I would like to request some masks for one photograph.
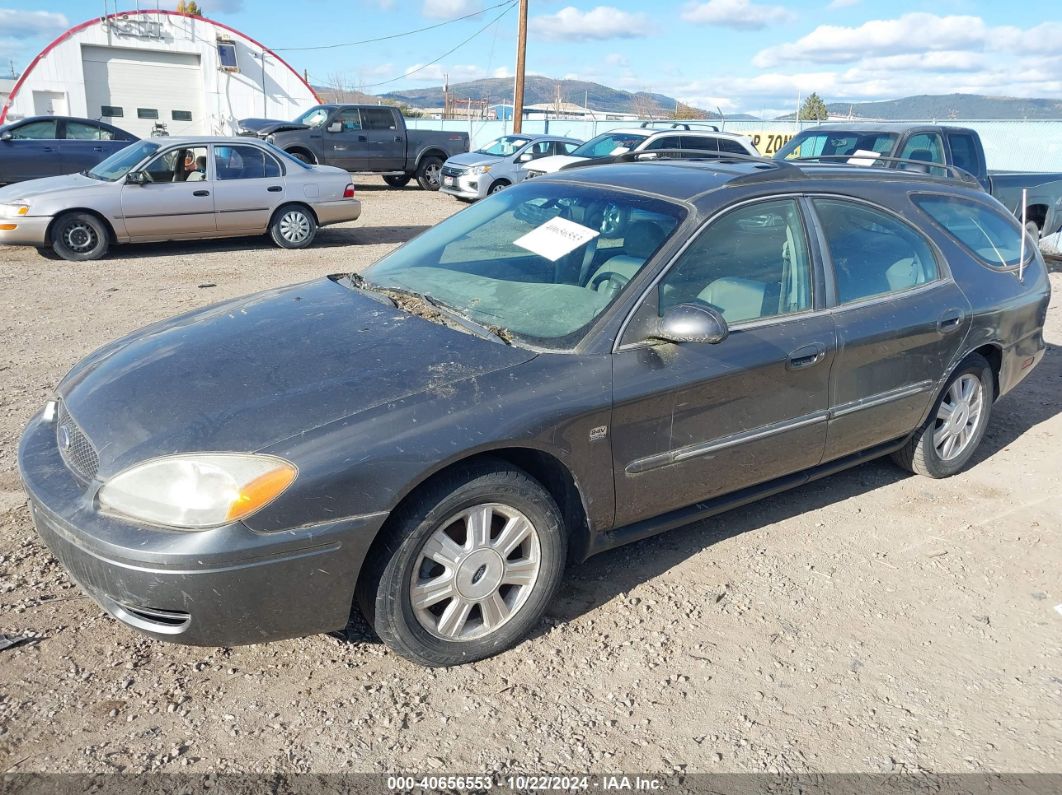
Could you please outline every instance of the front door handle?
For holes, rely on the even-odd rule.
[[[788,355],[786,365],[787,369],[792,370],[803,369],[811,367],[822,361],[826,355],[826,346],[820,343],[815,343],[803,346],[793,351]]]
[[[195,190],[192,195],[196,197],[206,197],[210,195],[210,192],[207,190]]]
[[[401,143],[404,139],[400,136],[395,136],[393,140],[397,143]]]
[[[965,314],[961,309],[950,309],[941,315],[937,322],[937,330],[943,334],[947,334],[956,331],[961,327]]]
[[[284,187],[280,186],[274,185],[267,188],[268,193],[269,192],[282,192]]]

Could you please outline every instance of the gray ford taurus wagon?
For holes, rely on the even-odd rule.
[[[962,470],[981,441],[995,400],[1024,378],[1041,358],[1049,287],[1044,262],[1008,211],[979,189],[937,177],[835,165],[794,165],[728,158],[595,165],[525,182],[454,215],[357,275],[339,275],[233,300],[153,325],[106,346],[76,365],[24,432],[18,458],[38,532],[77,582],[117,619],[157,638],[202,645],[252,643],[343,628],[355,606],[395,651],[424,665],[448,665],[479,659],[513,646],[534,627],[561,581],[565,563],[711,515],[885,454],[917,473],[940,478]]]

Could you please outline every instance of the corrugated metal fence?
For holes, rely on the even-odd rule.
[[[961,121],[952,123],[977,130],[983,142],[989,167],[996,170],[1062,171],[1062,120],[1008,121]],[[636,122],[595,122],[571,120],[528,120],[523,122],[523,131],[529,133],[550,133],[585,140],[610,129],[637,126]],[[413,119],[408,121],[413,128],[443,129],[470,132],[473,150],[502,135],[511,132],[511,122]],[[744,134],[767,134],[792,135],[799,130],[795,122],[733,121],[726,123],[724,130]],[[953,122],[939,121],[944,124]]]

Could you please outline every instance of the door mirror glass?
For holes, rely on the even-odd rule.
[[[334,121],[327,126],[327,131],[331,133],[338,133],[342,131],[343,127],[342,122],[338,121]]]
[[[679,304],[666,310],[663,317],[659,318],[648,334],[650,340],[674,343],[702,343],[715,344],[723,341],[729,334],[728,325],[720,312],[711,307],[694,304]]]
[[[146,181],[144,173],[140,171],[130,171],[126,176],[126,184],[144,185]]]

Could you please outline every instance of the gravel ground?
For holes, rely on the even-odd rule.
[[[0,248],[0,632],[40,632],[40,642],[0,652],[0,771],[328,772],[404,770],[414,772],[781,772],[828,771],[907,772],[1062,772],[1062,511],[1057,481],[1062,460],[1062,315],[1056,303],[1048,313],[1049,354],[1023,385],[996,406],[991,428],[970,470],[945,482],[909,476],[885,462],[875,462],[772,499],[602,556],[568,572],[561,596],[532,638],[515,650],[479,664],[437,671],[418,668],[390,653],[355,620],[342,637],[322,635],[258,646],[199,650],[142,638],[110,618],[78,591],[35,536],[14,467],[17,436],[65,370],[100,344],[154,320],[231,296],[361,267],[461,206],[448,197],[363,182],[364,221],[323,231],[316,246],[298,254],[277,250],[263,239],[124,247],[103,263],[79,265],[45,259],[32,249]]]

